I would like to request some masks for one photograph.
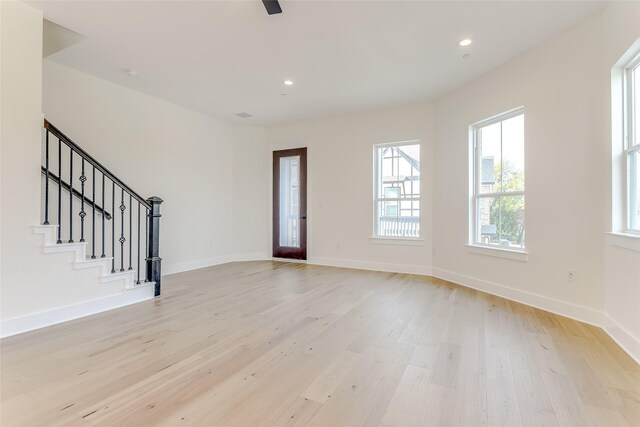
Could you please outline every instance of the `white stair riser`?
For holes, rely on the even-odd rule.
[[[101,274],[101,283],[111,283],[119,281],[123,282],[123,290],[131,290],[154,285],[154,282],[143,282],[136,284],[137,277],[136,270],[131,270],[111,272],[112,262],[112,257],[91,259],[87,257],[87,242],[64,243],[56,244],[58,225],[41,225],[32,227],[34,234],[39,234],[43,235],[44,239],[43,253],[61,253],[70,252],[74,253],[74,259],[73,268],[77,270],[81,269],[96,268],[100,268]]]

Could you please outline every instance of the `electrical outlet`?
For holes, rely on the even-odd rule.
[[[575,280],[575,271],[573,270],[568,270],[567,276],[567,280],[570,282],[574,282]]]

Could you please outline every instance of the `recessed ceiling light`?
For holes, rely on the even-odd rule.
[[[472,42],[472,40],[468,38],[462,39],[459,43],[460,46],[463,47],[469,46]]]
[[[138,73],[135,69],[125,69],[126,73],[132,78],[137,77]]]
[[[290,80],[285,80],[284,83],[285,85],[290,86],[294,84],[294,82]]]

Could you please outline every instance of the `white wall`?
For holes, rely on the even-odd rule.
[[[597,15],[479,79],[443,97],[436,102],[436,190],[434,202],[436,209],[435,263],[438,274],[523,299],[530,293],[552,300],[544,303],[561,302],[577,316],[593,322],[597,320],[596,312],[603,308],[603,263],[602,234],[604,193],[601,139],[605,106],[601,89],[607,84],[601,67],[603,46],[602,17]],[[469,125],[518,106],[525,106],[526,249],[529,254],[528,261],[524,262],[471,253],[465,245],[468,241],[469,185]],[[568,269],[576,272],[575,283],[567,280]]]
[[[251,146],[260,135],[261,129],[229,124],[49,61],[44,60],[44,114],[51,122],[91,154],[143,197],[157,195],[163,199],[160,235],[164,274],[196,268],[227,260],[232,253],[231,247],[252,249],[247,237],[237,237],[234,219],[234,204],[241,210],[249,210],[235,195],[242,190],[241,183],[234,179],[234,149],[242,157],[245,150],[251,156]]]
[[[610,322],[607,330],[632,353],[640,356],[640,240],[607,235],[604,242],[604,298],[605,310]],[[640,48],[640,2],[614,2],[604,11],[605,54],[602,71],[609,77],[612,69],[634,42]],[[621,216],[622,208],[617,190],[619,183],[611,183],[611,161],[612,143],[620,146],[619,139],[611,136],[619,134],[620,118],[615,116],[605,122],[603,138],[603,160],[605,172],[605,204],[605,231],[618,231],[616,225]],[[607,108],[604,113],[607,119],[612,117],[610,108],[611,86],[607,85],[604,92]],[[616,202],[612,205],[612,193]]]
[[[431,250],[433,231],[432,221],[433,213],[431,200],[433,187],[433,109],[430,103],[322,119],[268,128],[268,138],[270,149],[265,159],[271,164],[271,150],[304,146],[308,146],[308,259],[316,263],[429,274],[432,261]],[[423,191],[421,203],[424,242],[419,246],[399,245],[387,245],[371,242],[373,231],[373,144],[397,142],[409,140],[422,140],[421,187]]]
[[[270,241],[268,237],[269,221],[268,209],[270,196],[268,178],[271,163],[267,162],[269,149],[266,143],[266,132],[264,128],[243,127],[237,126],[235,130],[235,138],[233,146],[233,193],[233,243],[232,250],[234,255],[233,259],[242,260],[267,259],[270,255]]]
[[[45,278],[49,273],[29,267],[34,255],[33,241],[38,239],[31,232],[28,226],[38,224],[40,207],[40,145],[41,101],[42,12],[22,3],[13,1],[1,1],[0,5],[1,15],[1,104],[0,108],[1,130],[1,193],[1,259],[0,276],[2,284],[2,317],[11,316],[16,308],[14,297],[31,293],[37,290],[33,283]]]

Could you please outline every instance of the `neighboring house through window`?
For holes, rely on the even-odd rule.
[[[419,141],[386,144],[374,145],[374,237],[402,238],[418,238],[420,234],[420,145]]]
[[[470,244],[519,250],[524,250],[525,244],[525,185],[524,162],[524,109],[518,108],[472,125],[472,167],[470,173],[473,179],[472,190],[472,205],[470,211],[471,236]]]

